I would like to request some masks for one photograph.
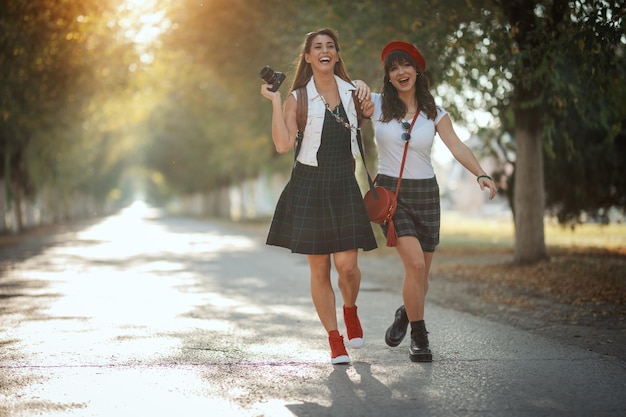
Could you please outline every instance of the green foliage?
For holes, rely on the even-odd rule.
[[[456,21],[441,61],[448,70],[445,79],[446,83],[470,98],[462,107],[487,109],[500,123],[500,128],[492,131],[481,131],[481,135],[502,158],[515,164],[515,144],[502,138],[514,137],[516,129],[526,124],[540,133],[545,149],[547,175],[545,179],[547,208],[556,213],[561,222],[577,222],[581,212],[607,211],[612,205],[625,209],[623,181],[614,174],[624,156],[616,158],[610,155],[623,155],[623,149],[615,137],[623,133],[626,114],[623,101],[625,72],[624,1],[555,1],[469,2],[474,7]],[[606,176],[588,175],[593,166],[607,168]],[[515,107],[527,115],[525,121],[513,115]],[[572,170],[574,177],[583,176],[585,181],[569,181]],[[467,90],[480,92],[478,97],[474,94],[468,95]]]
[[[578,117],[570,117],[566,119],[571,126],[572,131],[578,127],[576,134],[572,134],[569,140],[555,140],[552,145],[551,154],[545,158],[546,184],[546,205],[562,224],[574,227],[580,223],[582,213],[588,218],[600,219],[604,222],[609,220],[608,214],[611,208],[626,209],[626,177],[623,170],[626,165],[626,122],[622,125],[621,132],[615,136],[600,128],[593,129]]]
[[[117,186],[124,161],[122,157],[110,161],[118,144],[117,136],[111,134],[110,121],[101,121],[103,109],[115,94],[124,94],[129,77],[129,65],[137,58],[130,42],[122,41],[115,19],[115,8],[113,2],[54,0],[35,0],[31,1],[7,0],[0,7],[0,153],[0,175],[13,185],[13,189],[33,198],[46,187],[58,190],[58,195],[70,195],[74,190],[103,203],[111,189]]]
[[[594,194],[582,195],[578,183],[561,182],[560,170],[574,169],[586,179],[586,188],[623,191],[618,180],[608,184],[596,175],[586,175],[593,157],[608,167],[620,166],[621,139],[625,121],[624,1],[556,0],[532,1],[455,0],[414,0],[342,2],[328,1],[235,0],[227,3],[215,0],[156,1],[162,16],[157,25],[161,35],[153,45],[137,45],[123,33],[140,30],[141,21],[131,18],[130,4],[123,1],[9,0],[0,4],[0,175],[13,180],[20,179],[22,189],[32,195],[47,185],[86,192],[103,199],[126,178],[124,171],[142,163],[146,169],[134,169],[168,194],[205,191],[271,170],[289,171],[291,156],[276,156],[271,139],[271,104],[260,95],[259,69],[268,64],[288,77],[280,92],[286,97],[305,33],[327,26],[339,31],[342,56],[352,77],[367,81],[375,92],[381,88],[380,50],[389,40],[400,39],[415,43],[427,59],[427,74],[440,101],[458,123],[472,125],[473,110],[487,111],[498,123],[477,130],[493,154],[515,164],[515,130],[518,125],[513,108],[526,110],[545,142],[547,202],[552,209],[569,206],[562,219],[572,219],[576,212],[594,210],[624,201]],[[371,144],[372,129],[365,129],[365,142]]]

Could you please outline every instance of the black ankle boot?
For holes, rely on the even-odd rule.
[[[386,344],[392,347],[398,346],[402,341],[406,335],[407,329],[409,322],[404,306],[400,306],[396,311],[393,324],[387,329],[385,336],[385,340]]]
[[[429,347],[429,343],[424,321],[421,320],[416,322],[411,322],[411,343],[409,351],[409,356],[412,362],[432,362],[432,354]]]

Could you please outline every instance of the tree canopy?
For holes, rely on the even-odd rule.
[[[7,0],[0,7],[0,151],[0,178],[8,183],[8,194],[14,199],[19,224],[21,220],[20,204],[23,198],[36,199],[48,190],[57,209],[57,215],[62,218],[69,214],[76,201],[70,198],[77,193],[92,197],[94,202],[103,202],[110,191],[119,184],[123,169],[128,163],[121,145],[127,132],[121,131],[116,106],[120,103],[118,94],[123,95],[131,74],[127,67],[136,57],[129,42],[121,42],[115,19],[116,9],[109,4],[96,1],[40,0],[27,2]]]
[[[516,261],[529,263],[544,256],[543,215],[549,209],[564,223],[575,224],[583,213],[600,216],[612,207],[625,208],[625,183],[619,167],[624,166],[625,119],[624,1],[599,0],[480,0],[331,2],[234,0],[227,3],[214,0],[72,1],[35,0],[28,2],[9,0],[0,5],[0,165],[0,178],[5,180],[10,198],[33,198],[49,188],[68,199],[76,190],[104,204],[119,196],[130,176],[140,175],[144,188],[160,199],[173,195],[204,192],[273,170],[288,171],[292,160],[274,154],[270,133],[270,105],[260,94],[259,70],[267,64],[289,76],[280,91],[286,96],[304,34],[326,26],[339,31],[342,56],[352,78],[366,80],[376,92],[382,80],[379,51],[389,40],[400,39],[415,43],[427,59],[427,74],[436,97],[458,123],[467,126],[484,140],[485,149],[513,168],[507,187],[516,223]],[[486,125],[474,116],[478,110],[491,116],[492,122]],[[371,132],[366,131],[366,142],[371,141]]]

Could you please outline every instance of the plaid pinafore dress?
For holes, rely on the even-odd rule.
[[[361,193],[354,174],[354,161],[351,150],[351,135],[349,130],[337,121],[330,111],[326,110],[320,146],[317,153],[318,167],[295,163],[291,178],[281,194],[272,220],[266,244],[290,249],[293,253],[310,254],[328,254],[353,249],[371,250],[378,247],[366,212]],[[341,103],[337,110],[342,120],[349,120]]]

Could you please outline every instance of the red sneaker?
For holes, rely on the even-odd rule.
[[[361,348],[364,344],[364,340],[362,328],[357,313],[357,306],[351,307],[350,308],[343,306],[344,322],[346,326],[349,343],[351,347],[356,349]]]
[[[344,345],[343,337],[341,336],[337,330],[329,331],[329,342],[331,350],[331,364],[346,364],[350,363],[350,359]]]

